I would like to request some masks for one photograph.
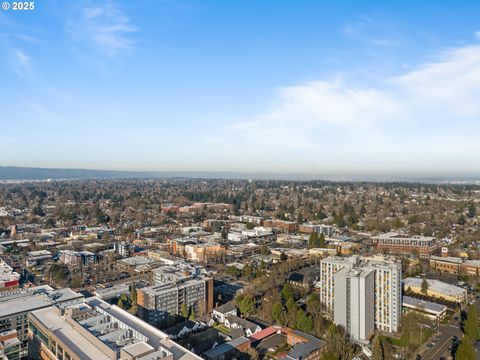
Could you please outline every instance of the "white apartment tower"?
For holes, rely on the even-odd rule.
[[[343,325],[354,341],[362,343],[368,343],[370,338],[373,334],[375,327],[375,299],[374,295],[375,281],[375,270],[366,268],[343,268],[334,274],[335,283],[334,286],[336,296],[334,304],[334,322],[339,325]]]
[[[399,330],[402,305],[401,285],[402,273],[402,269],[400,261],[388,260],[381,258],[370,258],[366,259],[365,267],[375,271],[375,324],[377,329],[388,332],[396,332]]]
[[[401,296],[401,263],[396,259],[380,257],[365,258],[354,256],[348,258],[332,257],[323,259],[320,264],[320,300],[324,304],[328,311],[334,311],[334,304],[341,299],[335,295],[338,288],[335,285],[335,273],[342,269],[370,269],[374,271],[374,288],[375,318],[375,327],[380,330],[388,332],[397,332],[399,328],[400,322],[402,301]]]
[[[324,258],[320,263],[320,300],[324,305],[328,311],[333,311],[334,289],[334,274],[338,271],[344,268],[347,264],[346,258],[334,257]]]

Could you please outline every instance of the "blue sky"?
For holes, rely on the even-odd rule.
[[[135,170],[157,170],[226,171],[334,174],[480,175],[480,1],[287,1],[281,0],[153,1],[36,1],[34,12],[0,11],[0,165]]]

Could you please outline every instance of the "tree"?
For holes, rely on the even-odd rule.
[[[480,339],[479,328],[478,312],[476,304],[471,304],[473,305],[469,305],[467,312],[467,317],[465,321],[464,327],[465,333],[468,337],[474,340],[476,340]]]
[[[245,279],[250,280],[253,278],[253,271],[252,267],[248,264],[246,264],[243,269],[242,271],[242,275]]]
[[[73,276],[70,282],[70,287],[73,288],[79,288],[81,287],[83,282],[82,280],[82,276],[78,274],[77,274]]]
[[[248,316],[254,313],[255,309],[255,302],[253,294],[246,293],[243,297],[241,301],[239,306],[240,312],[244,315]]]
[[[285,320],[285,310],[281,302],[280,301],[276,301],[272,308],[272,317],[276,322],[277,323],[283,325]]]
[[[185,319],[189,317],[189,309],[187,307],[185,302],[183,303],[182,303],[180,312],[181,316],[185,318]]]
[[[119,307],[123,309],[124,309],[124,303],[121,297],[118,299],[117,306]]]
[[[326,339],[327,343],[326,352],[329,355],[323,358],[326,359],[330,359],[345,360],[350,359],[353,355],[354,349],[353,345],[350,341],[349,337],[345,330],[342,326],[338,326],[334,324],[331,324],[328,329]]]
[[[318,244],[318,233],[316,232],[312,232],[309,237],[309,247],[316,247]]]
[[[287,302],[291,299],[294,300],[294,292],[293,288],[290,283],[287,282],[283,287],[281,293],[282,296],[286,303]]]
[[[372,360],[384,360],[384,357],[382,344],[379,336],[377,336],[373,342],[372,347]]]
[[[313,320],[311,316],[306,314],[304,310],[301,309],[297,311],[297,318],[296,322],[295,327],[300,330],[307,333],[311,333],[313,330]]]
[[[194,321],[195,319],[195,312],[192,306],[190,313],[189,320]]]
[[[476,358],[476,354],[472,339],[468,336],[464,336],[456,352],[456,359],[459,360],[475,360]]]
[[[321,248],[326,248],[326,243],[325,236],[322,232],[322,234],[320,234],[319,238],[319,242],[318,247]]]
[[[426,279],[424,277],[422,280],[421,287],[421,291],[423,294],[427,294],[428,292],[428,283]]]
[[[470,203],[470,204],[467,211],[467,216],[470,218],[474,218],[476,215],[477,214],[475,205],[474,203]]]
[[[466,219],[464,215],[463,214],[458,218],[457,223],[460,225],[465,225],[466,223]]]

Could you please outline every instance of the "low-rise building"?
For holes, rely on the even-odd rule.
[[[430,256],[430,267],[436,270],[442,271],[454,274],[459,274],[461,266],[463,262],[462,258],[453,257],[441,256],[443,257],[435,256]]]
[[[225,321],[227,316],[230,315],[236,316],[238,315],[238,311],[237,307],[230,302],[229,303],[222,305],[218,306],[212,310],[212,318],[216,321],[223,324]]]
[[[18,288],[19,284],[20,276],[17,272],[13,271],[12,267],[10,266],[4,261],[0,258],[0,294],[4,291],[10,291],[14,289]]]
[[[467,300],[467,290],[457,286],[451,285],[447,283],[436,280],[430,279],[426,279],[427,287],[425,292],[422,291],[422,286],[423,278],[414,278],[410,277],[403,280],[404,288],[406,290],[408,290],[414,293],[422,294],[436,298],[441,298],[447,301],[455,302],[460,303],[465,303]]]
[[[441,321],[446,316],[447,310],[447,306],[428,301],[415,298],[408,296],[403,296],[403,310],[406,312],[410,311],[414,311],[429,319],[437,321]]]
[[[39,250],[35,251],[32,251],[27,253],[26,266],[28,267],[32,267],[41,265],[51,260],[52,258],[52,254],[50,251],[44,250]]]

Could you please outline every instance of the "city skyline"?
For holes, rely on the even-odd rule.
[[[72,3],[47,1],[37,4],[33,12],[0,11],[0,99],[2,132],[0,136],[1,166],[153,171],[204,171],[314,174],[318,177],[330,175],[480,176],[477,159],[480,154],[478,117],[480,113],[480,26],[476,18],[480,5],[467,2],[456,3],[376,2],[321,4],[313,1],[281,2],[146,1],[133,3],[121,1],[80,1]]]

